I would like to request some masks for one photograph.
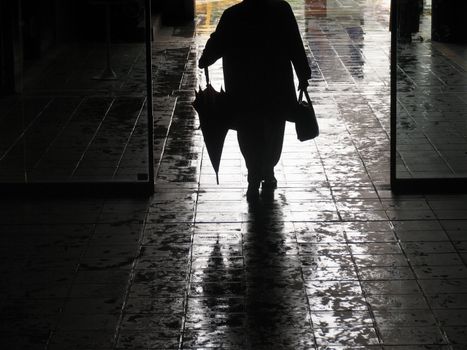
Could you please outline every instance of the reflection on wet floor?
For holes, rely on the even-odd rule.
[[[176,105],[172,112],[159,113],[156,134],[165,147],[157,173],[156,194],[147,200],[111,199],[70,199],[2,200],[0,214],[2,288],[0,294],[0,332],[4,348],[37,349],[212,349],[423,350],[466,349],[467,281],[467,197],[447,195],[394,196],[389,190],[389,42],[387,1],[294,1],[290,1],[298,17],[314,72],[311,90],[323,132],[315,142],[298,143],[293,128],[288,127],[284,152],[276,173],[280,184],[273,197],[264,196],[254,206],[245,202],[246,172],[233,132],[229,135],[221,164],[220,183],[217,187],[191,102],[203,75],[196,68],[197,57],[227,1],[212,1],[209,26],[199,25],[194,36],[190,27],[162,27],[155,57],[156,66],[166,57],[179,74],[179,84],[175,84],[173,71],[158,70],[157,84],[162,88],[173,87],[173,94],[157,96],[162,107],[168,98]],[[198,2],[199,22],[207,18],[207,1]],[[213,70],[214,84],[221,85],[220,61]]]

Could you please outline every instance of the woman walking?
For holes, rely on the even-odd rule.
[[[240,148],[248,169],[248,182],[247,199],[251,201],[258,198],[261,182],[263,191],[272,190],[277,187],[277,181],[274,175],[274,168],[281,156],[286,117],[297,104],[297,100],[293,78],[292,63],[299,80],[299,90],[305,90],[308,86],[308,79],[312,76],[295,17],[289,4],[283,0],[242,0],[244,1],[225,10],[215,31],[207,42],[199,63],[199,68],[205,68],[222,58],[226,91],[238,122],[237,136]]]

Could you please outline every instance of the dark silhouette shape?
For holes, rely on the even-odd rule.
[[[223,57],[225,88],[229,97],[231,108],[238,120],[238,141],[248,169],[248,185],[247,199],[257,198],[260,182],[264,181],[263,185],[275,189],[277,182],[274,176],[274,167],[279,160],[282,148],[286,115],[298,104],[293,79],[292,63],[299,78],[299,89],[306,89],[311,72],[293,11],[288,3],[282,0],[246,0],[225,10],[216,29],[208,41],[199,62],[200,68],[205,68]]]
[[[208,69],[205,68],[207,87],[203,90],[199,87],[199,91],[195,91],[196,98],[192,105],[198,113],[203,137],[211,163],[215,171],[217,184],[219,184],[219,179],[218,175],[220,163],[224,142],[229,129],[229,121],[225,117],[226,93],[222,90],[219,92],[214,89],[210,83]]]
[[[299,103],[297,107],[297,111],[294,117],[295,126],[298,140],[303,141],[310,140],[319,136],[319,128],[316,117],[314,109],[310,98],[307,91],[301,90],[299,96]],[[303,101],[303,97],[304,95],[307,101]]]
[[[304,283],[301,272],[300,263],[296,256],[290,255],[290,250],[294,249],[295,244],[290,239],[291,234],[285,222],[283,210],[287,199],[280,195],[278,199],[249,203],[248,214],[248,221],[242,230],[244,243],[243,250],[245,265],[245,279],[247,287],[245,292],[246,326],[245,332],[248,349],[272,349],[291,350],[312,348],[314,343],[311,324],[307,320],[308,310],[302,306],[307,304]]]

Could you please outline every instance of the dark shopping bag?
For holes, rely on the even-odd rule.
[[[295,122],[295,126],[297,137],[300,141],[304,141],[309,140],[316,138],[319,134],[319,128],[317,120],[313,106],[311,100],[307,91],[300,90],[297,107],[293,117],[293,122]],[[306,101],[302,101],[304,94],[306,98]]]

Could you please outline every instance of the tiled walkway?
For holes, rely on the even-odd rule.
[[[327,16],[298,0],[291,1],[300,23],[314,72],[311,89],[323,134],[314,142],[299,143],[289,125],[283,156],[277,170],[279,185],[274,196],[249,207],[245,199],[246,173],[233,132],[228,138],[221,166],[220,185],[215,185],[214,175],[204,149],[197,119],[190,105],[200,74],[196,68],[196,59],[221,10],[231,1],[199,2],[197,35],[187,27],[165,28],[159,43],[172,48],[174,60],[186,60],[182,81],[170,97],[177,100],[173,116],[169,112],[158,116],[157,145],[166,147],[158,169],[156,194],[150,199],[0,199],[0,270],[2,275],[0,293],[0,336],[2,349],[94,350],[125,349],[294,349],[454,350],[467,349],[467,196],[457,195],[393,196],[388,188],[389,52],[388,13],[383,1],[328,0]],[[218,85],[220,66],[212,70]],[[161,104],[169,97],[159,96]]]

